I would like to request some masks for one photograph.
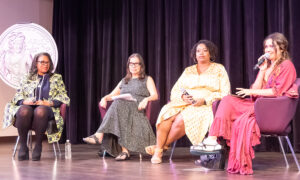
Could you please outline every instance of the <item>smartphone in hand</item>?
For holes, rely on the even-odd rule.
[[[182,88],[180,89],[183,95],[188,95],[186,96],[190,95],[184,88]],[[195,104],[196,102],[193,98],[192,100],[192,104]]]

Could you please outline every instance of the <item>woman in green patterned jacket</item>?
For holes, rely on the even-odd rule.
[[[51,57],[48,53],[39,53],[34,57],[29,74],[24,77],[12,101],[5,106],[3,129],[13,124],[17,127],[20,140],[20,147],[18,155],[18,160],[29,160],[29,151],[27,145],[27,136],[29,129],[34,129],[36,136],[36,143],[32,155],[32,160],[36,161],[40,160],[42,148],[42,140],[48,126],[48,121],[55,119],[58,132],[51,134],[47,134],[49,143],[55,142],[60,139],[63,128],[63,120],[60,114],[60,105],[65,104],[69,105],[70,100],[67,94],[61,75],[52,72],[54,67]]]

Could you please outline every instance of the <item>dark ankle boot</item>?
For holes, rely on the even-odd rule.
[[[29,150],[27,146],[21,146],[18,153],[18,160],[21,161],[28,160],[29,158]]]
[[[32,153],[32,160],[35,161],[39,161],[41,156],[42,149],[42,145],[40,144],[36,144],[34,149]]]

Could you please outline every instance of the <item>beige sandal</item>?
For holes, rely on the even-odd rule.
[[[154,164],[158,164],[162,163],[163,149],[161,149],[155,148],[155,152],[151,159],[151,163]]]
[[[128,160],[130,157],[128,152],[122,152],[114,159],[117,161],[121,161]]]
[[[149,146],[145,147],[145,149],[146,153],[153,156],[155,152],[156,146],[157,145],[151,145],[153,146]],[[163,152],[167,151],[169,148],[168,146],[164,146],[163,148]]]
[[[100,144],[102,143],[102,139],[98,138],[95,134],[92,135],[85,138],[83,138],[83,141],[88,144],[92,144],[94,145],[97,144],[95,145]]]

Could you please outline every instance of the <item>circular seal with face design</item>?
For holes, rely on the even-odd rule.
[[[3,81],[10,86],[17,89],[19,85],[20,81],[25,74],[29,72],[31,65],[33,59],[35,55],[41,52],[46,52],[50,54],[54,65],[54,71],[56,67],[58,59],[58,53],[56,44],[52,36],[46,29],[39,25],[32,23],[26,24],[16,24],[10,27],[3,32],[0,37],[0,76]]]

